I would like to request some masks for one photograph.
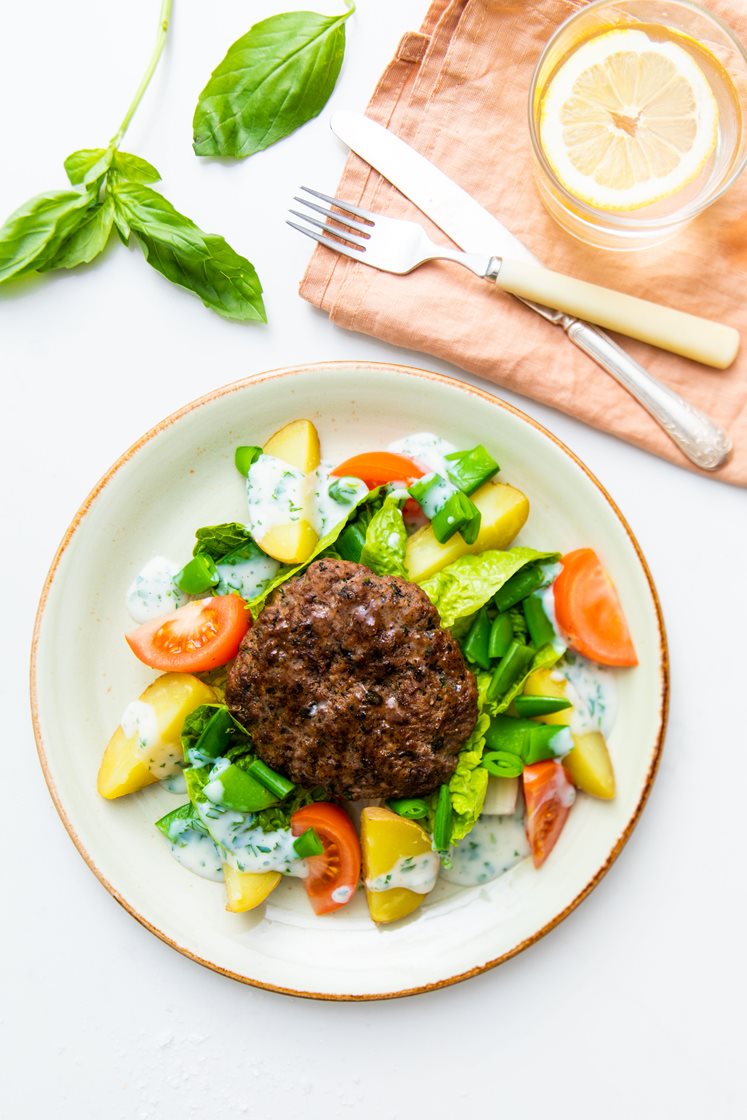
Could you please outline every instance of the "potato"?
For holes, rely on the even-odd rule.
[[[278,884],[282,877],[281,873],[272,871],[260,873],[240,872],[228,864],[223,864],[227,901],[225,910],[235,913],[247,912],[261,905]]]
[[[298,419],[286,425],[271,436],[262,449],[264,453],[279,458],[307,474],[317,469],[320,462],[320,443],[318,433],[313,423],[305,419]]]
[[[480,531],[474,544],[467,545],[459,532],[444,543],[438,542],[429,524],[412,535],[407,542],[406,563],[409,578],[417,583],[426,579],[451,562],[468,553],[477,553],[489,549],[505,549],[511,543],[526,521],[529,513],[529,502],[525,495],[509,485],[492,481],[485,484],[472,494],[471,498],[482,514]]]
[[[528,677],[523,690],[525,695],[566,698],[566,681],[553,676],[554,670],[550,668],[536,670]],[[566,726],[570,725],[573,708],[571,707],[561,711],[535,718],[544,723]]]
[[[614,798],[616,790],[614,772],[604,736],[597,730],[573,736],[574,748],[563,758],[563,763],[574,785],[578,788],[594,797],[608,800]]]
[[[260,546],[267,554],[275,559],[287,564],[296,564],[304,562],[310,556],[318,541],[317,533],[307,519],[296,521],[274,526],[258,542]]]
[[[563,759],[563,763],[574,785],[592,796],[603,799],[612,799],[615,795],[615,781],[613,768],[604,736],[599,730],[572,735],[574,747]],[[541,669],[532,673],[525,683],[524,693],[530,695],[566,697],[566,682],[562,679],[553,678],[553,669]],[[537,718],[538,722],[570,726],[573,707]]]
[[[213,689],[191,674],[168,673],[161,676],[145,689],[138,701],[149,707],[143,713],[152,723],[152,739],[143,746],[140,741],[141,731],[128,737],[121,725],[114,732],[105,750],[98,773],[97,784],[98,792],[107,799],[113,799],[136,791],[175,773],[182,758],[180,737],[185,718],[195,709],[203,704],[215,702],[216,696]]]
[[[432,851],[431,840],[423,828],[415,820],[408,820],[383,807],[365,807],[361,815],[361,841],[364,882],[388,874],[401,858],[421,855]],[[416,910],[423,902],[425,895],[403,888],[396,887],[385,891],[365,890],[371,918],[378,923],[387,923],[401,919]]]

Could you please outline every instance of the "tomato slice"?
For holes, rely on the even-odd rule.
[[[575,791],[561,762],[555,761],[545,761],[525,767],[523,773],[523,787],[526,809],[526,829],[535,868],[539,868],[550,854],[563,828],[575,798]]]
[[[304,882],[308,896],[315,913],[320,915],[336,911],[350,901],[354,894],[360,878],[361,862],[361,852],[359,840],[352,822],[347,814],[333,803],[317,802],[297,810],[291,817],[291,830],[296,837],[311,827],[317,832],[324,847],[323,854],[307,858],[308,875]]]
[[[633,666],[639,663],[616,588],[593,549],[585,548],[571,552],[562,558],[562,570],[553,585],[556,618],[571,647],[581,654],[599,663],[612,666]]]
[[[416,479],[422,477],[424,472],[412,459],[397,453],[383,451],[363,453],[352,457],[335,467],[330,473],[337,477],[351,476],[361,479],[371,489],[386,483],[399,482],[409,485]]]
[[[225,595],[206,598],[190,602],[168,615],[146,623],[125,635],[127,641],[134,654],[150,667],[164,671],[195,672],[207,671],[223,665],[235,656],[240,644],[250,625],[251,617],[243,599],[236,595]]]

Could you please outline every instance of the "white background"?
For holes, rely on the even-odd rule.
[[[0,1108],[13,1120],[42,1116],[139,1120],[231,1116],[377,1117],[466,1115],[479,1108],[495,1116],[732,1117],[744,1116],[745,884],[744,857],[745,737],[740,665],[747,635],[747,502],[743,492],[672,467],[531,402],[510,398],[560,436],[582,457],[618,501],[647,555],[661,595],[671,646],[673,704],[663,762],[647,810],[616,866],[583,906],[544,941],[498,970],[453,988],[403,1001],[354,1005],[314,1003],[248,989],[194,965],[159,942],[117,906],[84,865],[55,814],[37,761],[28,713],[27,660],[36,601],[55,548],[81,500],[121,451],[170,411],[211,388],[252,372],[315,360],[364,358],[402,361],[459,374],[441,363],[338,330],[296,296],[309,247],[283,225],[285,207],[301,180],[332,191],[345,155],[322,117],[282,144],[237,166],[198,160],[191,154],[191,119],[196,95],[229,44],[255,20],[291,3],[178,0],[163,62],[123,147],[155,162],[172,203],[206,228],[215,229],[254,261],[265,286],[270,326],[228,324],[150,269],[138,252],[114,243],[100,262],[72,273],[23,282],[0,292],[2,571],[5,615],[2,671],[4,860],[0,942],[2,968]],[[158,0],[4,3],[0,12],[2,131],[0,218],[42,189],[63,186],[62,160],[74,148],[103,145],[119,123],[150,51]],[[427,0],[361,0],[349,29],[346,65],[330,106],[361,110],[403,31],[419,26]]]

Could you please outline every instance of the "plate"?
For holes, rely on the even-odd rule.
[[[407,367],[368,363],[332,363],[273,372],[226,386],[186,406],[149,432],[118,460],[85,501],[68,530],[51,567],[40,601],[32,652],[32,711],[39,755],[52,798],[77,849],[107,890],[140,922],[169,945],[198,962],[242,982],[285,993],[328,999],[374,999],[411,994],[453,983],[501,963],[540,938],[572,911],[602,878],[628,838],[648,796],[661,752],[668,690],[666,644],[660,608],[649,570],[628,524],[598,481],[562,443],[531,419],[492,395],[445,377]],[[300,883],[284,879],[263,909],[242,916],[225,913],[222,885],[200,879],[175,863],[153,822],[180,801],[158,786],[110,803],[96,795],[95,781],[102,750],[127,704],[154,676],[128,652],[121,635],[131,626],[123,596],[134,574],[156,552],[178,561],[190,555],[197,526],[245,518],[244,483],[232,464],[235,445],[261,443],[282,424],[301,415],[315,420],[326,457],[339,460],[361,449],[375,448],[413,431],[431,430],[462,447],[482,442],[500,459],[502,477],[528,494],[532,511],[517,543],[563,551],[586,545],[596,549],[617,584],[640,659],[638,668],[619,674],[619,716],[609,743],[619,789],[612,803],[580,796],[549,862],[537,873],[527,860],[494,882],[470,889],[440,883],[417,914],[393,927],[375,928],[362,896],[334,916],[315,918]]]

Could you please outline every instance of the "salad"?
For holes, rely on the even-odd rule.
[[[243,520],[197,528],[192,557],[153,557],[135,577],[125,597],[135,625],[125,638],[133,655],[160,674],[126,709],[104,752],[96,786],[110,800],[158,783],[181,799],[179,805],[155,822],[176,860],[195,874],[224,882],[228,910],[241,913],[261,905],[284,877],[300,878],[317,915],[340,910],[363,888],[373,921],[393,922],[414,912],[440,878],[467,888],[490,881],[526,858],[539,870],[553,851],[578,794],[609,800],[615,796],[615,776],[606,740],[615,717],[615,673],[638,662],[615,587],[594,551],[585,547],[566,554],[511,545],[530,514],[527,496],[501,479],[498,460],[482,445],[461,450],[432,433],[418,433],[337,464],[322,460],[318,432],[309,420],[288,423],[263,445],[237,447],[234,463],[247,488]]]

